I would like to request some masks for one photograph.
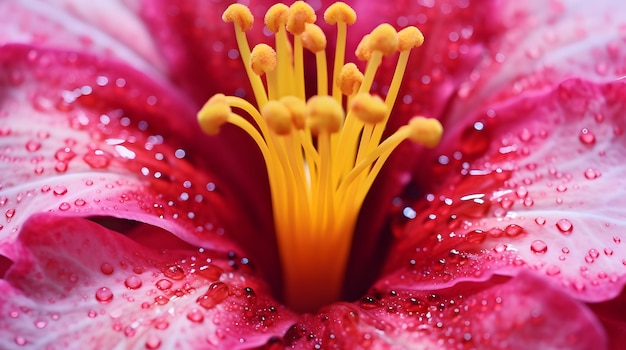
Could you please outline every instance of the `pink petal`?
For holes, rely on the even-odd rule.
[[[4,296],[0,302],[0,347],[7,349],[26,344],[31,348],[74,347],[77,343],[97,348],[131,347],[160,348],[195,348],[219,345],[230,348],[257,346],[266,342],[272,335],[284,333],[294,320],[293,315],[269,297],[266,285],[250,275],[250,269],[239,262],[237,253],[193,247],[179,241],[168,248],[152,249],[85,219],[59,217],[48,214],[34,216],[25,223],[17,241],[9,247],[17,252],[13,264],[0,284]],[[149,235],[170,235],[156,227],[140,226]]]
[[[396,288],[397,281],[389,279],[370,295],[353,304],[336,304],[322,311],[317,315],[307,315],[284,336],[284,344],[302,348],[311,348],[318,344],[322,348],[366,348],[387,349],[410,348],[565,348],[581,349],[606,347],[606,338],[595,316],[583,305],[543,280],[527,273],[509,280],[495,279],[488,283],[476,284],[467,283],[436,291],[423,291],[413,288]]]
[[[400,238],[397,249],[388,265],[388,271],[406,267],[409,259],[449,259],[448,254],[453,248],[471,261],[478,261],[487,266],[475,272],[516,274],[522,267],[546,276],[572,296],[587,301],[605,301],[618,295],[626,280],[626,253],[621,247],[626,227],[621,208],[626,207],[626,169],[623,162],[626,152],[623,130],[626,126],[622,113],[626,87],[622,82],[599,84],[578,80],[568,80],[552,91],[511,101],[495,106],[460,134],[447,134],[448,140],[461,139],[461,144],[444,141],[433,176],[441,180],[442,184],[431,184],[426,200],[409,209],[419,213],[404,232],[397,231]],[[448,278],[458,275],[470,277],[454,260],[443,264],[454,272]],[[432,278],[435,284],[446,280]]]
[[[90,52],[105,57],[122,60],[136,68],[158,78],[167,73],[164,61],[146,26],[135,13],[136,6],[124,1],[108,1],[100,3],[89,3],[73,0],[56,0],[50,1],[26,0],[17,2],[1,2],[0,7],[0,19],[3,29],[0,35],[0,44],[13,43],[20,43],[59,49]]]
[[[254,258],[260,267],[272,269],[277,266],[269,208],[259,204],[268,201],[268,192],[258,190],[257,182],[265,181],[256,153],[233,160],[231,153],[234,143],[245,149],[249,145],[225,132],[225,140],[206,138],[195,124],[195,108],[175,90],[150,79],[127,66],[81,54],[14,45],[4,47],[0,55],[3,90],[0,121],[3,175],[0,179],[0,209],[3,216],[0,240],[13,240],[24,222],[34,213],[53,211],[60,215],[77,216],[109,216],[134,220],[159,226],[198,246],[231,245],[224,237],[238,240]],[[240,220],[241,211],[259,216],[250,220]],[[277,286],[279,276],[272,274],[269,278]],[[233,174],[233,169],[242,169],[242,173]],[[251,178],[249,174],[262,174]]]

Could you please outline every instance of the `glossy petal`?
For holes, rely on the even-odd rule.
[[[479,132],[474,124],[462,135],[448,135],[466,141],[459,150],[446,145],[449,153],[456,152],[457,161],[451,154],[440,168],[460,169],[460,174],[451,176],[435,190],[423,207],[415,207],[420,214],[405,232],[406,236],[398,246],[408,254],[388,264],[390,270],[403,266],[416,255],[416,248],[439,237],[425,254],[431,258],[446,258],[447,250],[454,249],[477,255],[472,260],[493,262],[492,272],[515,273],[522,267],[547,275],[574,297],[588,301],[604,301],[615,297],[621,290],[626,278],[625,255],[621,246],[626,226],[620,213],[625,204],[626,170],[622,161],[626,155],[623,131],[626,126],[621,114],[626,87],[622,82],[599,84],[571,79],[550,92],[516,100],[494,107],[480,123]],[[470,162],[478,145],[483,145],[484,156]],[[481,137],[494,141],[482,144]],[[467,240],[467,245],[460,243],[458,239]]]
[[[219,345],[230,348],[264,344],[271,335],[284,332],[293,323],[293,316],[269,297],[266,285],[254,278],[234,260],[237,255],[206,249],[194,248],[170,236],[170,248],[150,248],[84,219],[59,217],[49,214],[42,214],[33,217],[24,224],[17,242],[10,247],[18,252],[12,266],[0,282],[0,289],[5,296],[0,303],[0,347],[7,349],[23,344],[33,348],[59,347],[72,348],[79,344],[100,348],[197,348]],[[138,231],[145,230],[144,236],[170,235],[156,227],[140,226]],[[131,236],[140,237],[142,232],[133,232]]]
[[[3,172],[13,176],[2,178],[1,203],[4,216],[2,239],[13,239],[21,224],[32,214],[52,210],[63,215],[80,216],[110,216],[141,221],[165,228],[187,241],[196,245],[223,244],[225,248],[233,245],[224,241],[223,230],[234,237],[260,231],[252,240],[239,239],[248,251],[268,259],[257,264],[270,268],[278,263],[275,254],[259,254],[275,250],[271,229],[258,229],[271,226],[271,215],[263,216],[263,210],[244,209],[266,197],[268,193],[253,190],[256,185],[236,178],[248,178],[248,173],[234,174],[223,167],[246,169],[250,164],[237,164],[222,147],[229,147],[204,137],[195,125],[194,110],[186,99],[166,85],[161,85],[124,65],[76,53],[37,49],[27,46],[4,46],[0,53],[3,88],[0,144],[3,150],[2,162]],[[237,213],[245,211],[260,216],[257,220],[240,220]],[[212,175],[206,171],[207,163],[211,163]]]
[[[387,280],[388,285],[376,290],[354,305],[339,304],[322,311],[317,316],[304,316],[304,321],[293,326],[285,336],[285,344],[307,349],[318,343],[323,348],[375,348],[379,349],[418,348],[571,348],[583,349],[607,346],[605,336],[591,312],[583,305],[569,298],[557,288],[529,274],[522,274],[508,282],[496,279],[483,284],[463,284],[435,291],[421,291],[417,289],[396,288],[397,281]]]

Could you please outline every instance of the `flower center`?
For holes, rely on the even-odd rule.
[[[367,63],[363,74],[354,63],[344,64],[347,26],[356,22],[356,12],[346,4],[339,2],[330,6],[324,13],[324,21],[338,27],[332,76],[328,73],[325,50],[327,41],[324,32],[315,24],[316,16],[313,9],[303,1],[298,1],[289,7],[283,4],[273,5],[265,15],[265,25],[275,36],[275,48],[260,43],[250,50],[246,33],[253,25],[253,17],[246,5],[232,4],[223,14],[223,20],[234,24],[238,47],[256,100],[256,106],[242,98],[218,94],[209,99],[198,114],[199,123],[206,134],[215,135],[224,123],[234,124],[250,135],[259,147],[266,164],[272,198],[273,213],[284,283],[284,295],[287,305],[298,311],[314,311],[319,307],[339,299],[342,289],[356,221],[364,199],[386,160],[401,142],[407,139],[433,148],[441,138],[442,128],[438,120],[415,117],[383,141],[382,134],[397,96],[411,48],[422,45],[423,36],[416,27],[408,27],[398,32],[389,24],[380,25],[362,39],[356,50],[357,57]],[[399,52],[396,68],[384,100],[370,93],[374,78],[384,56],[391,56]],[[307,99],[303,57],[305,49],[315,54],[317,92]]]

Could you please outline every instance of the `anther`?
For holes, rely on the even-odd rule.
[[[283,103],[273,100],[275,101],[270,101],[262,108],[261,113],[270,129],[279,135],[285,135],[289,134],[292,130],[293,125],[292,122],[292,116],[290,111]]]
[[[287,22],[288,17],[289,7],[282,3],[278,3],[270,7],[270,8],[266,13],[264,19],[264,24],[270,31],[274,33],[278,33],[281,27],[285,26]]]
[[[432,148],[438,145],[441,139],[443,128],[441,124],[436,118],[413,117],[409,122],[407,126],[410,130],[409,139],[426,147]]]
[[[231,112],[231,108],[227,101],[226,96],[222,94],[216,94],[207,101],[197,115],[198,122],[204,132],[209,135],[214,135],[218,134],[221,126],[227,122]]]
[[[312,52],[315,53],[325,50],[327,43],[326,37],[324,33],[318,25],[306,23],[305,30],[302,35],[302,39],[303,47]]]
[[[254,22],[254,18],[249,8],[243,5],[239,4],[231,4],[224,12],[222,16],[222,21],[229,23],[233,23],[239,27],[243,31],[248,31],[252,26]]]
[[[385,56],[391,55],[397,52],[398,48],[398,36],[396,31],[390,24],[384,23],[375,28],[370,34],[367,44],[370,51],[377,51],[381,52]]]
[[[328,7],[324,14],[324,19],[328,24],[333,25],[339,22],[344,23],[351,25],[355,23],[357,18],[356,12],[348,5],[342,2],[336,2]]]
[[[276,53],[273,48],[266,44],[257,44],[253,49],[251,53],[250,60],[250,66],[253,71],[258,75],[262,75],[269,72],[273,71],[276,67],[277,63],[277,58]]]
[[[362,82],[364,78],[363,74],[357,67],[354,63],[346,63],[342,68],[336,82],[342,93],[347,96],[352,96],[358,92]]]
[[[408,27],[404,28],[398,32],[398,50],[402,52],[402,51],[406,51],[411,49],[415,47],[418,47],[422,45],[424,41],[424,37],[420,30],[412,25]]]
[[[295,35],[301,35],[305,30],[305,23],[314,23],[317,18],[312,7],[303,1],[296,1],[291,5],[289,9],[286,27],[289,32]]]
[[[305,121],[306,105],[305,101],[294,96],[285,96],[280,99],[280,101],[290,112],[292,120],[293,126],[297,129],[304,129],[305,125]]]
[[[344,112],[342,107],[335,99],[330,96],[323,96],[317,95],[310,98],[306,105],[306,119],[307,125],[315,136],[316,135],[324,131],[331,134],[340,131],[344,116]]]
[[[370,34],[365,34],[362,38],[357,47],[355,51],[355,54],[358,59],[362,61],[368,61],[371,57],[372,52],[369,44]]]
[[[359,93],[351,100],[350,107],[350,112],[354,114],[357,118],[367,124],[375,124],[383,121],[387,115],[388,111],[386,104],[380,97],[372,95],[368,93]]]

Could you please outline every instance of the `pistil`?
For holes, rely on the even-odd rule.
[[[265,161],[271,190],[274,221],[283,276],[285,303],[297,311],[314,311],[321,306],[340,299],[355,226],[363,201],[385,162],[397,146],[406,139],[428,147],[437,146],[443,130],[438,120],[415,117],[382,142],[382,135],[397,97],[411,49],[423,44],[423,36],[417,28],[409,27],[398,32],[389,24],[380,25],[362,39],[356,52],[358,58],[367,62],[364,74],[352,63],[344,63],[347,27],[356,22],[356,12],[346,4],[339,2],[332,5],[325,11],[324,20],[329,24],[337,26],[337,37],[331,77],[328,71],[326,59],[326,35],[315,23],[316,16],[312,8],[303,1],[298,1],[289,7],[279,4],[272,6],[265,15],[264,22],[269,31],[275,34],[275,48],[260,43],[250,50],[246,35],[254,20],[250,10],[242,4],[233,4],[224,12],[223,20],[234,24],[238,46],[256,101],[256,105],[241,98],[219,94],[210,98],[197,115],[204,133],[215,135],[222,125],[228,123],[238,126],[255,141]],[[384,100],[370,92],[382,60],[399,53],[395,72]],[[305,49],[315,55],[317,91],[307,96],[303,57]]]

